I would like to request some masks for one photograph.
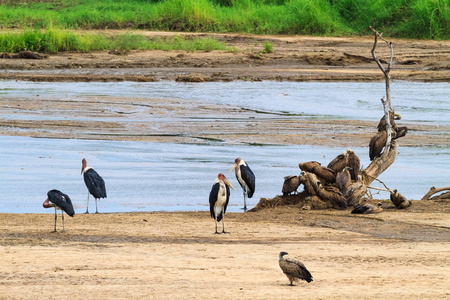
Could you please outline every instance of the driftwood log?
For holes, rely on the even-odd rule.
[[[450,194],[450,187],[436,188],[434,186],[430,188],[430,191],[429,191],[423,196],[421,200],[430,200],[432,195],[444,191],[449,190],[449,192],[444,193],[438,196],[432,198],[445,199],[450,199],[450,195],[447,194]]]

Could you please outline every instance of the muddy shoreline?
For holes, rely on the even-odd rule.
[[[134,81],[143,82],[165,80],[190,81],[196,82],[207,81],[221,81],[244,80],[254,81],[269,80],[292,81],[374,81],[383,80],[382,74],[373,60],[370,52],[373,46],[373,37],[335,37],[279,36],[262,36],[235,34],[193,34],[143,31],[138,33],[152,37],[173,35],[202,36],[212,36],[224,42],[228,47],[237,51],[218,51],[189,53],[184,51],[129,51],[124,53],[117,51],[85,53],[69,53],[51,54],[47,59],[0,59],[0,79],[38,81],[72,81],[77,82],[100,81]],[[392,80],[402,80],[436,82],[450,82],[450,41],[430,41],[393,39],[394,47],[394,66],[391,74]],[[381,60],[388,61],[390,53],[387,45],[379,44],[377,48],[377,55]],[[264,41],[268,41],[273,45],[274,53],[262,53]]]

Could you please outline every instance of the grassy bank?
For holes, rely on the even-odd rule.
[[[182,31],[233,32],[269,34],[348,35],[368,35],[367,27],[372,24],[373,17],[377,18],[376,27],[387,36],[394,37],[428,39],[450,39],[450,5],[448,0],[338,0],[193,0],[54,0],[41,1],[33,0],[15,1],[3,0],[0,9],[0,25],[4,28],[47,28],[51,25],[59,29],[91,29],[120,28]]]
[[[138,34],[121,34],[110,36],[89,33],[83,34],[73,32],[65,30],[48,29],[43,31],[39,30],[28,30],[21,33],[8,33],[0,34],[0,52],[17,52],[25,50],[50,53],[67,51],[86,52],[113,49],[123,51],[134,49],[143,50],[184,50],[189,52],[198,51],[227,50],[225,44],[214,39],[210,38],[187,39],[180,36],[172,37],[164,39],[162,38],[150,39]]]

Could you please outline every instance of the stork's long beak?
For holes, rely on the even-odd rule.
[[[223,179],[224,183],[228,185],[230,188],[234,190],[233,186],[231,184],[227,178],[225,176]]]
[[[237,166],[237,165],[235,162],[234,164],[230,171],[228,172],[231,173]]]

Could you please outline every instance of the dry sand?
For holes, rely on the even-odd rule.
[[[298,206],[281,207],[254,212],[226,214],[226,234],[214,235],[214,221],[207,212],[88,214],[77,215],[73,218],[66,217],[66,232],[61,234],[61,219],[57,224],[58,233],[51,233],[54,218],[52,214],[0,214],[1,261],[0,268],[1,299],[175,299],[292,299],[301,297],[308,299],[448,299],[450,295],[450,217],[450,206],[448,202],[415,202],[412,207],[402,211],[385,202],[385,212],[374,215],[351,215],[350,211],[320,210],[303,210]],[[313,283],[301,282],[292,287],[278,265],[277,256],[280,251],[288,251],[290,255],[303,261],[314,277]]]
[[[416,201],[411,208],[401,211],[386,203],[384,213],[370,216],[352,216],[349,210],[302,210],[300,206],[277,207],[256,212],[226,214],[226,234],[214,235],[214,222],[207,212],[93,214],[65,218],[67,233],[59,232],[62,221],[58,218],[58,233],[51,233],[54,218],[52,214],[0,214],[0,299],[296,299],[450,299],[450,210],[448,201]],[[198,53],[163,52],[132,52],[124,56],[105,53],[53,55],[43,60],[0,60],[1,79],[46,81],[189,80],[380,80],[381,74],[374,64],[352,55],[370,56],[373,38],[260,37],[227,34],[217,36],[240,50],[236,53],[226,52]],[[25,101],[4,97],[1,104],[6,113],[20,113],[26,117],[16,121],[0,120],[1,134],[46,137],[133,140],[164,142],[194,142],[215,137],[229,143],[242,143],[243,132],[237,130],[229,133],[226,118],[216,121],[213,128],[191,121],[182,137],[177,132],[185,116],[203,116],[215,121],[214,107],[202,107],[177,103],[150,103],[156,113],[152,122],[140,123],[132,119],[144,113],[147,103],[136,103],[136,99],[87,99],[53,102],[47,97]],[[245,111],[232,107],[219,107],[237,124],[236,128],[255,129],[246,138],[256,143],[305,144],[364,146],[376,123],[360,121],[339,122],[333,121],[304,122],[287,117],[258,115],[258,123],[253,117],[259,112]],[[396,68],[392,74],[395,79],[434,81],[449,81],[449,41],[427,41],[395,40]],[[313,283],[300,282],[292,288],[278,266],[277,255],[282,250],[303,261],[314,277]],[[402,145],[419,144],[449,145],[449,139],[441,134],[449,128],[424,127],[402,139]],[[86,121],[33,121],[33,113],[57,114],[67,113],[69,119],[83,115],[87,108],[91,112]],[[123,121],[98,122],[93,119],[106,112],[110,116],[124,115]],[[302,129],[307,135],[316,133],[319,126],[321,133],[315,139],[289,134],[290,129]],[[259,54],[265,39],[274,45],[274,54]],[[342,126],[354,125],[357,135],[350,136]],[[160,120],[168,115],[174,122],[169,124]],[[157,135],[147,136],[148,128],[152,128]],[[383,49],[379,56],[384,59],[387,53]],[[146,33],[150,35],[161,35],[165,33]]]

